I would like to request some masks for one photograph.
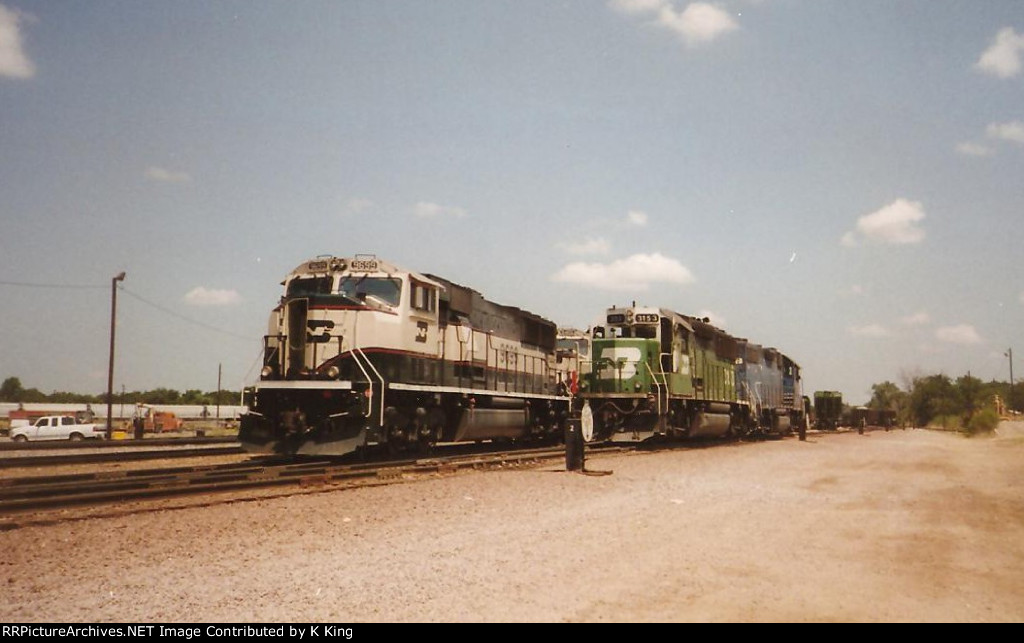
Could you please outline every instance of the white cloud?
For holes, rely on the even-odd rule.
[[[667,0],[611,0],[609,4],[612,8],[624,13],[630,14],[645,13],[653,13],[658,11],[663,5],[667,4]]]
[[[198,286],[187,293],[183,298],[186,304],[197,306],[222,306],[233,305],[241,302],[241,298],[237,291],[231,290],[210,289],[200,286]]]
[[[1024,35],[1017,34],[1012,27],[1005,27],[998,32],[988,49],[984,51],[975,66],[979,71],[1002,78],[1007,78],[1017,75],[1021,69],[1021,55],[1024,50]]]
[[[652,283],[688,284],[696,281],[691,272],[677,260],[663,256],[659,253],[637,254],[608,263],[594,263],[576,262],[568,264],[552,276],[552,280],[558,282],[572,283],[589,287],[608,290],[634,290],[645,291],[649,289]]]
[[[682,12],[677,11],[671,4],[667,3],[660,8],[656,22],[660,26],[679,34],[690,47],[710,42],[721,36],[738,28],[737,24],[727,12],[712,4],[701,2],[690,3]]]
[[[880,324],[873,323],[861,326],[852,326],[848,328],[848,332],[855,336],[873,338],[878,338],[887,337],[891,335],[890,331]]]
[[[648,220],[648,216],[645,212],[637,210],[632,210],[627,213],[627,219],[629,224],[641,227],[646,226]]]
[[[602,238],[588,238],[584,241],[566,242],[560,242],[556,243],[556,247],[572,255],[591,255],[596,254],[600,255],[607,254],[611,248],[610,242]]]
[[[1024,122],[1018,121],[1013,121],[1006,123],[992,123],[987,126],[986,131],[987,136],[991,138],[1005,140],[1020,143],[1024,143]]]
[[[943,327],[936,329],[935,333],[935,337],[941,341],[950,343],[961,344],[977,344],[983,341],[973,326],[966,324],[959,325]]]
[[[459,218],[466,216],[466,211],[461,207],[444,206],[430,202],[418,202],[414,207],[413,212],[415,216],[422,218],[434,218],[442,216],[451,216]]]
[[[678,10],[671,0],[611,0],[608,5],[622,13],[630,15],[648,15],[653,16],[652,24],[658,27],[670,30],[682,38],[688,46],[695,46],[710,42],[723,35],[739,28],[737,24],[730,14],[716,5],[705,2],[694,2],[687,5],[682,11]]]
[[[343,214],[359,214],[371,209],[376,205],[372,200],[361,198],[351,198],[343,205]]]
[[[981,144],[968,142],[957,145],[956,150],[960,153],[969,156],[983,157],[990,156],[995,152],[989,147]]]
[[[920,202],[897,199],[897,200],[875,212],[860,217],[857,222],[856,231],[864,241],[885,244],[915,244],[923,240],[925,233],[917,224],[926,217]],[[841,240],[842,245],[847,246],[856,245],[858,238],[853,232],[847,232]]]
[[[912,326],[916,326],[928,324],[930,321],[930,317],[928,313],[924,311],[920,311],[918,312],[901,318],[900,322],[905,325]]]
[[[0,4],[0,77],[7,77],[23,79],[35,76],[35,67],[24,51],[20,26],[25,18],[25,14]]]
[[[145,176],[150,179],[161,182],[174,183],[182,183],[189,182],[193,179],[188,173],[180,171],[174,171],[159,167],[151,166],[145,170]]]

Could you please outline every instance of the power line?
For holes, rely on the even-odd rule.
[[[137,294],[121,286],[121,290],[126,294],[137,300],[158,310],[186,322],[199,326],[208,330],[246,341],[255,341],[256,338],[242,335],[226,330],[208,324],[185,316],[175,311],[148,300]]]
[[[66,289],[103,289],[107,287],[106,285],[67,284],[56,284],[40,283],[24,282],[0,281],[0,285],[18,287],[41,288]]]

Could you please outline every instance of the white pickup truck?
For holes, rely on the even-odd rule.
[[[10,433],[11,439],[16,442],[43,440],[65,440],[104,439],[106,431],[104,425],[92,424],[79,424],[73,416],[46,416],[38,419],[32,425],[12,426]]]

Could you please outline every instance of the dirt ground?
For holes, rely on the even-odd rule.
[[[875,622],[1021,622],[1024,614],[1024,423],[1002,424],[996,437],[972,439],[926,430],[812,435],[808,438],[591,458],[588,468],[613,472],[602,476],[570,474],[553,465],[541,469],[467,473],[411,483],[80,520],[0,532],[0,621],[118,622],[485,622],[812,621]]]

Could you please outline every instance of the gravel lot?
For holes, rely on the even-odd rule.
[[[407,484],[295,495],[202,507],[163,508],[131,515],[91,518],[0,532],[1,621],[111,622],[288,621],[346,624],[353,622],[519,621],[620,622],[659,621],[895,621],[1024,621],[1024,423],[1004,423],[995,438],[973,439],[922,430],[811,435],[806,443],[791,439],[589,459],[588,468],[614,472],[601,477],[564,473],[558,467],[460,474]]]

